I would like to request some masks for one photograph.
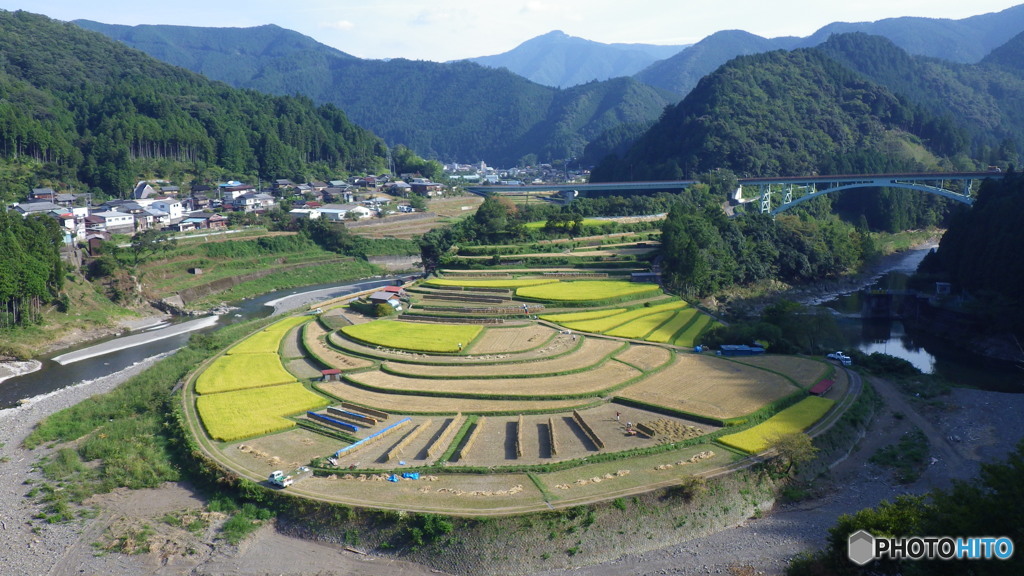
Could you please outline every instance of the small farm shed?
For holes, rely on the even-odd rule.
[[[322,381],[336,381],[340,380],[341,369],[325,369],[321,370],[322,376]]]
[[[370,295],[369,300],[373,305],[388,304],[397,310],[401,310],[401,304],[399,295],[390,291],[380,290]]]

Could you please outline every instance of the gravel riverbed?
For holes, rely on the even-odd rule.
[[[4,544],[0,549],[0,573],[12,575],[48,574],[55,560],[78,541],[83,527],[82,523],[47,524],[33,519],[42,508],[26,495],[34,484],[43,479],[36,467],[39,458],[48,453],[48,449],[42,448],[30,451],[21,447],[23,441],[37,424],[47,416],[74,405],[93,395],[108,392],[132,376],[142,372],[162,357],[156,355],[119,372],[95,380],[82,382],[29,400],[14,408],[0,410],[0,531]]]

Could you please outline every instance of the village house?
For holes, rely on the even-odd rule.
[[[305,208],[296,208],[289,211],[289,214],[292,219],[299,220],[305,219],[308,220],[314,220],[319,219],[322,215],[320,208],[311,208],[307,207]]]
[[[398,181],[396,182],[391,182],[385,186],[385,190],[389,195],[406,198],[412,191],[412,187],[409,183],[402,181]]]
[[[226,204],[245,194],[256,193],[257,191],[255,187],[251,185],[245,184],[235,181],[224,183],[217,186],[220,193],[220,200]]]
[[[137,182],[137,184],[132,193],[131,197],[136,200],[143,199],[155,198],[158,194],[157,190],[153,188],[149,182],[143,181]]]
[[[420,178],[416,178],[410,183],[413,192],[430,197],[443,193],[444,186],[445,185]]]
[[[155,199],[151,205],[151,209],[159,210],[165,213],[169,216],[170,223],[176,222],[183,218],[184,214],[184,208],[182,202],[174,198],[167,197]]]
[[[265,211],[277,204],[274,196],[264,193],[250,192],[241,195],[230,201],[225,200],[225,208],[229,208],[236,211],[251,212]]]
[[[174,228],[179,231],[205,230],[207,229],[214,230],[227,229],[228,218],[220,214],[212,213],[192,213],[176,225]]]
[[[132,235],[135,231],[135,218],[131,213],[114,211],[101,211],[94,212],[85,218],[85,223],[87,231],[103,231],[113,234],[123,234]]]

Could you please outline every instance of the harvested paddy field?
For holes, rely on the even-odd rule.
[[[540,347],[558,335],[558,331],[543,325],[532,323],[522,325],[505,327],[487,328],[484,333],[464,351],[469,354],[498,354],[520,352]]]
[[[739,357],[731,359],[737,362],[786,375],[802,387],[809,388],[815,384],[831,372],[835,371],[833,366],[824,361],[805,357],[773,355],[763,355],[759,356]]]
[[[382,368],[384,372],[410,377],[433,378],[452,378],[456,379],[490,377],[520,378],[529,376],[562,374],[595,368],[621,349],[628,349],[621,354],[631,358],[637,354],[631,354],[627,344],[618,341],[595,338],[585,338],[580,346],[568,353],[554,358],[522,362],[477,365],[473,364],[436,365],[386,362]],[[590,374],[580,374],[581,378],[589,378]],[[636,366],[632,362],[621,360],[627,364]],[[667,351],[659,349],[667,356]]]
[[[395,375],[379,371],[368,371],[345,375],[348,379],[360,386],[388,393],[416,393],[439,394],[470,398],[485,395],[499,397],[556,397],[597,395],[603,391],[622,385],[635,378],[642,376],[642,372],[621,362],[608,361],[583,375],[569,374],[543,377],[469,378],[454,379],[422,378]]]
[[[772,402],[799,390],[785,377],[764,370],[707,355],[686,354],[679,356],[671,367],[646,378],[620,392],[619,397],[648,404],[662,406],[683,412],[719,419],[737,418],[750,413]]]
[[[459,398],[459,399],[408,394],[391,394],[367,390],[342,382],[324,382],[315,387],[335,398],[400,414],[423,414],[488,413],[533,412],[555,410],[570,410],[575,407],[598,401],[597,397],[559,400],[512,400]]]
[[[342,353],[327,344],[326,339],[329,332],[319,323],[315,322],[305,325],[303,335],[303,344],[310,354],[324,364],[332,368],[346,370],[361,369],[371,367],[374,363],[366,359]]]

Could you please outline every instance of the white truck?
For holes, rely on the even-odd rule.
[[[844,366],[848,366],[852,365],[852,359],[842,351],[838,351],[831,353],[827,354],[827,358],[835,360],[839,362]]]
[[[308,467],[303,466],[287,474],[280,470],[274,471],[268,476],[268,482],[273,486],[281,488],[285,488],[291,485],[296,481],[308,475],[311,471]]]
[[[291,475],[285,475],[283,471],[278,470],[272,472],[269,476],[268,480],[271,485],[282,488],[290,486],[295,481]]]

